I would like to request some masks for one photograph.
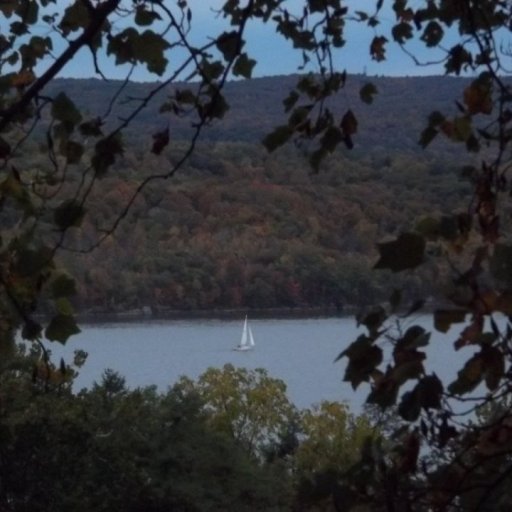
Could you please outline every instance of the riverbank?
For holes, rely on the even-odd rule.
[[[243,318],[247,315],[254,319],[298,319],[344,317],[351,316],[356,312],[356,308],[344,308],[326,307],[310,308],[312,307],[249,309],[245,308],[233,309],[189,310],[166,310],[154,311],[148,307],[116,312],[85,311],[76,314],[79,323],[97,324],[119,322],[139,322],[159,320],[183,320],[202,319],[237,320]]]
[[[121,311],[90,310],[77,312],[76,316],[79,323],[95,324],[125,322],[139,322],[159,320],[190,320],[194,319],[215,320],[236,320],[243,319],[246,315],[254,319],[297,319],[320,318],[343,318],[352,317],[366,308],[362,307],[350,306],[337,307],[333,306],[327,307],[289,307],[267,308],[241,308],[219,309],[186,310],[168,309],[156,309],[146,306],[144,307]],[[443,307],[443,303],[429,298],[421,307],[413,308],[415,312],[432,313],[436,309]],[[399,314],[406,315],[410,311],[405,307]]]

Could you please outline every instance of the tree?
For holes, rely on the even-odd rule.
[[[374,434],[374,429],[366,416],[356,417],[350,413],[346,405],[336,402],[329,402],[323,401],[318,405],[302,412],[300,421],[303,438],[295,458],[295,463],[303,475],[312,474],[323,469],[335,469],[339,471],[352,465],[359,460],[359,451],[370,435]]]
[[[480,461],[482,443],[492,445],[486,455],[494,453],[508,429],[506,417],[495,425],[477,429],[457,422],[456,401],[473,404],[491,403],[509,394],[511,357],[511,246],[508,233],[511,97],[507,76],[511,51],[501,40],[508,38],[512,13],[509,2],[498,0],[440,0],[411,5],[406,0],[376,1],[374,10],[350,9],[338,0],[310,0],[294,4],[273,0],[226,1],[219,10],[229,28],[198,46],[189,38],[194,16],[186,1],[170,5],[165,1],[75,0],[62,13],[51,0],[15,0],[1,3],[0,12],[10,28],[0,36],[0,148],[3,174],[0,186],[3,236],[0,248],[0,338],[3,350],[12,350],[15,332],[20,326],[23,338],[38,344],[44,355],[43,338],[63,342],[78,329],[69,300],[76,288],[72,279],[57,268],[54,255],[60,250],[88,251],[112,236],[140,193],[151,183],[171,178],[191,156],[203,127],[222,118],[229,108],[222,91],[229,76],[250,77],[254,63],[243,37],[249,23],[269,23],[302,54],[305,68],[315,62],[317,73],[302,74],[283,104],[289,120],[276,128],[262,141],[269,152],[294,139],[307,153],[312,168],[318,171],[322,162],[339,147],[353,148],[359,123],[350,107],[338,112],[331,103],[349,78],[337,68],[338,49],[343,48],[345,24],[352,20],[374,30],[368,55],[377,62],[385,60],[387,47],[393,40],[420,65],[424,64],[416,50],[408,47],[409,42],[419,42],[441,62],[447,75],[469,74],[474,80],[462,92],[454,113],[431,112],[419,143],[425,147],[440,135],[476,154],[481,163],[463,168],[472,190],[466,210],[443,216],[428,215],[394,240],[380,243],[376,268],[406,273],[429,262],[451,274],[450,289],[434,316],[436,329],[446,333],[452,324],[466,322],[454,345],[457,350],[470,345],[475,349],[452,384],[443,383],[436,374],[425,374],[423,349],[430,337],[419,325],[394,331],[396,311],[402,308],[400,293],[390,291],[390,303],[357,317],[367,331],[339,355],[348,360],[345,378],[355,387],[369,381],[371,388],[368,400],[386,409],[398,403],[398,412],[410,426],[400,432],[402,443],[395,457],[380,461],[389,481],[413,483],[400,498],[434,507],[454,508],[463,500],[465,476],[455,451],[449,462],[422,457],[424,446],[448,447],[457,442]],[[87,215],[95,215],[86,208],[92,189],[102,189],[102,180],[123,152],[123,131],[161,91],[184,76],[190,83],[169,93],[161,108],[165,116],[147,148],[158,156],[169,143],[169,118],[184,118],[191,123],[190,142],[174,159],[169,169],[146,177],[87,247],[72,246],[72,233]],[[101,76],[105,57],[130,70],[141,65],[162,79],[145,98],[131,98],[121,116],[116,110],[123,88],[112,92],[112,102],[104,112],[88,113],[62,91],[47,95],[49,83],[82,50],[89,51],[92,68]],[[35,148],[37,140],[42,143],[44,161],[35,167],[29,166],[25,153]],[[378,91],[370,81],[359,90],[362,101],[371,103]],[[34,314],[44,309],[52,315],[43,324]],[[441,485],[446,480],[461,482],[450,491]],[[37,35],[39,23],[49,26],[47,34]],[[390,363],[386,366],[382,344],[387,344]],[[380,22],[391,14],[396,18],[392,25]],[[484,396],[474,397],[480,386],[486,389]],[[493,492],[493,485],[488,485],[484,498]],[[66,45],[62,50],[57,42],[61,37]],[[385,506],[393,510],[392,496]],[[506,465],[495,484],[508,470]]]
[[[343,501],[343,485],[346,480],[345,474],[350,472],[355,464],[359,462],[363,449],[370,439],[375,440],[381,437],[381,431],[372,424],[366,415],[356,417],[350,413],[346,405],[335,402],[322,401],[319,405],[301,412],[300,425],[301,434],[299,443],[293,457],[293,465],[294,475],[297,481],[297,500],[299,508],[326,510],[342,508],[346,505]]]
[[[106,372],[101,381],[89,389],[73,395],[69,385],[50,385],[45,375],[34,375],[33,379],[22,369],[41,362],[42,352],[18,347],[0,371],[1,394],[0,443],[0,509],[19,512],[32,510],[46,512],[53,510],[76,511],[146,510],[152,512],[164,510],[216,511],[227,510],[287,510],[292,486],[286,474],[277,466],[266,466],[258,463],[230,437],[210,428],[197,395],[185,395],[177,388],[164,394],[151,387],[132,390],[127,388],[122,377],[111,371]],[[72,375],[73,367],[67,367],[65,372]]]
[[[290,428],[297,420],[297,412],[286,396],[286,386],[283,381],[270,377],[265,369],[260,368],[253,370],[238,368],[226,363],[222,369],[210,368],[203,373],[196,382],[184,377],[177,386],[199,396],[209,417],[210,424],[214,429],[228,434],[250,453],[256,456],[260,456],[279,443],[289,432]]]

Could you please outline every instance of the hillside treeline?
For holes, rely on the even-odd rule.
[[[456,162],[449,164],[434,157],[421,159],[398,151],[388,153],[368,148],[366,154],[354,157],[341,154],[331,157],[319,174],[312,174],[300,151],[290,148],[268,156],[257,144],[217,142],[201,144],[186,169],[171,180],[158,182],[141,192],[129,214],[99,248],[79,256],[62,251],[61,256],[79,284],[77,304],[82,312],[117,312],[146,307],[161,313],[171,309],[327,307],[342,310],[345,306],[360,305],[390,296],[389,275],[370,271],[377,258],[376,243],[413,225],[424,212],[448,212],[463,204],[466,187],[459,177]],[[87,215],[82,226],[73,233],[73,244],[85,249],[94,243],[103,230],[108,229],[144,177],[160,170],[167,162],[137,148],[127,148],[115,171],[101,181],[90,198]],[[423,275],[405,275],[393,284],[405,284],[410,295],[436,293],[431,274],[424,270]],[[174,151],[179,152],[180,143],[173,143],[166,157],[171,163]]]
[[[175,310],[203,310],[237,308],[327,308],[341,310],[387,298],[391,295],[389,274],[370,272],[377,258],[376,244],[414,226],[426,211],[432,216],[467,208],[468,184],[461,179],[462,148],[437,140],[425,151],[417,143],[430,108],[448,108],[466,81],[439,77],[411,78],[372,78],[379,91],[372,106],[362,104],[357,92],[367,78],[351,76],[332,111],[353,107],[359,122],[353,151],[339,150],[324,162],[319,173],[313,173],[307,162],[307,148],[291,145],[269,155],[260,142],[264,135],[283,121],[282,92],[290,89],[296,77],[276,77],[229,83],[225,92],[231,106],[224,119],[207,127],[187,164],[170,179],[155,180],[141,190],[126,216],[122,213],[141,183],[151,175],[165,175],[187,151],[191,120],[159,113],[152,103],[142,111],[123,136],[122,154],[106,177],[96,180],[84,206],[87,212],[80,227],[69,229],[65,242],[59,257],[78,282],[75,304],[82,313],[109,313],[145,309],[159,314]],[[120,83],[66,79],[53,82],[51,94],[63,91],[86,110],[112,110],[107,125],[122,122],[124,109],[145,96],[157,84],[128,84],[114,105],[107,102]],[[393,275],[393,287],[404,286],[411,297],[437,294],[435,283],[439,270],[423,267],[421,273]],[[52,159],[40,152],[36,141],[44,135],[45,120],[24,153],[27,168],[50,173]],[[160,156],[151,153],[152,136],[169,122],[170,144]],[[69,168],[64,186],[71,189],[87,176],[87,170]],[[91,250],[121,215],[122,221],[100,246]],[[171,91],[162,91],[154,104],[160,104]]]

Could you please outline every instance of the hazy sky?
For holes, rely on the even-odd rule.
[[[387,0],[381,16],[382,25],[374,29],[359,23],[349,22],[345,29],[346,46],[337,53],[335,65],[339,71],[346,70],[350,73],[361,73],[365,72],[369,75],[394,75],[440,74],[444,71],[440,66],[418,67],[395,43],[389,43],[386,62],[378,63],[370,59],[369,45],[374,35],[389,35],[390,29],[394,21],[394,13],[390,10],[391,1]],[[249,26],[246,35],[246,50],[252,58],[258,60],[253,75],[262,76],[294,73],[302,62],[300,53],[291,47],[291,43],[276,34],[274,26],[256,22]],[[223,5],[224,0],[188,0],[193,13],[193,39],[198,44],[206,41],[208,36],[221,33],[226,27],[226,22],[215,13],[214,9]],[[68,77],[85,77],[92,76],[94,71],[90,53],[84,50],[74,61],[68,64],[60,75]],[[100,64],[105,75],[110,78],[124,78],[127,72],[127,67],[120,68],[112,65],[111,61],[101,59]],[[351,10],[373,10],[376,0],[347,0],[343,3]],[[148,74],[142,65],[132,77],[137,80],[153,80],[157,77]],[[304,0],[286,0],[286,6],[291,10],[303,4]],[[411,46],[411,50],[417,55],[424,55],[423,46],[416,43]],[[170,53],[171,66],[180,62],[180,55]],[[60,46],[57,41],[55,51],[57,55],[64,47],[64,40]],[[69,5],[69,1],[59,0],[57,4],[60,8]],[[424,3],[421,0],[412,0],[410,4]],[[176,0],[167,0],[169,5],[173,5]],[[428,55],[429,61],[435,55]],[[0,20],[0,32],[3,24]]]

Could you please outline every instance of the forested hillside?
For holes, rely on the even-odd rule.
[[[266,78],[230,83],[225,92],[232,106],[222,123],[208,127],[188,166],[173,179],[145,189],[113,236],[109,237],[98,250],[77,257],[60,254],[80,284],[76,305],[84,312],[119,312],[145,307],[157,311],[223,308],[343,307],[364,304],[389,294],[387,274],[369,272],[376,259],[376,243],[411,226],[426,212],[449,212],[463,207],[468,188],[461,178],[457,147],[437,141],[424,151],[417,143],[431,108],[450,109],[465,80],[440,77],[373,78],[379,93],[370,107],[355,98],[366,79],[359,76],[349,78],[347,88],[336,100],[335,110],[353,106],[360,124],[353,151],[339,151],[327,160],[318,174],[312,173],[302,148],[289,147],[269,155],[260,143],[264,135],[283,121],[283,108],[280,99],[297,77]],[[86,249],[120,212],[142,179],[171,163],[191,133],[187,117],[170,125],[171,142],[162,159],[151,154],[152,134],[166,126],[169,117],[147,107],[130,127],[125,141],[123,158],[94,191],[87,221],[72,236]],[[62,90],[84,106],[108,108],[107,99],[119,84],[88,80],[60,80],[53,83],[54,93]],[[403,275],[409,294],[423,293],[436,294],[431,277],[425,269],[422,275]],[[121,94],[129,102],[147,93],[155,84],[130,84]],[[120,100],[114,118],[123,117],[123,101]]]
[[[459,92],[470,83],[470,79],[441,76],[419,77],[366,77],[359,74],[348,77],[346,85],[334,100],[330,100],[330,108],[338,114],[351,107],[359,121],[356,153],[380,150],[407,150],[415,153],[419,151],[418,142],[421,131],[425,126],[427,116],[434,110],[455,111]],[[202,135],[202,140],[256,143],[276,126],[285,122],[286,118],[283,107],[283,99],[297,82],[298,75],[290,75],[229,82],[224,93],[230,106],[229,110],[223,119],[212,124]],[[194,85],[178,84],[163,89],[155,95],[155,100],[146,105],[126,130],[127,138],[138,143],[143,148],[145,143],[150,147],[152,133],[170,123],[172,139],[187,140],[192,132],[190,123],[186,116],[180,119],[165,112],[159,112],[160,104],[174,92],[194,89]],[[88,111],[107,111],[110,107],[111,97],[119,90],[120,82],[94,79],[58,79],[48,87],[51,94],[64,91],[81,107]],[[131,82],[123,90],[113,108],[112,124],[129,113],[134,106],[138,106],[150,91],[157,89],[160,84]],[[372,82],[378,91],[371,106],[360,101],[359,93],[362,86]],[[454,145],[437,144],[427,152],[438,153],[441,147],[452,153]]]

